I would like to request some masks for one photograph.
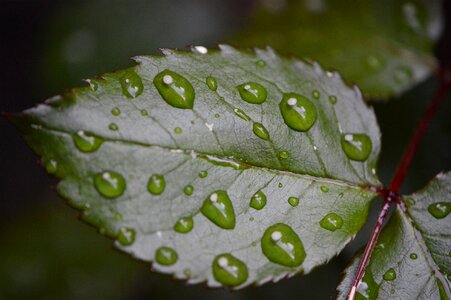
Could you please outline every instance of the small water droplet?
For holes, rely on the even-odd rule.
[[[181,218],[176,222],[174,226],[174,230],[179,233],[187,233],[191,231],[193,227],[193,221],[192,217],[184,217],[182,218]]]
[[[428,211],[434,218],[438,219],[442,219],[448,216],[451,211],[451,202],[439,202],[431,204],[428,207]]]
[[[337,102],[337,97],[333,95],[329,96],[329,102],[332,104],[336,104]]]
[[[321,227],[325,229],[333,232],[341,228],[342,228],[343,223],[343,219],[338,215],[334,213],[330,213],[324,217],[319,223]]]
[[[220,227],[224,229],[233,229],[235,226],[235,214],[234,210],[233,205],[228,195],[225,191],[220,190],[213,193],[208,196],[205,200],[201,208],[201,213],[207,218],[215,224]]]
[[[109,129],[113,131],[117,131],[119,128],[117,124],[115,123],[110,123],[108,127]]]
[[[406,205],[410,207],[415,205],[416,203],[414,199],[410,198],[404,198],[404,201]]]
[[[224,253],[215,257],[215,258],[212,264],[213,273],[215,280],[226,286],[235,286],[239,285],[243,283],[247,280],[248,276],[248,270],[246,264],[237,258],[228,253]]]
[[[208,87],[210,90],[215,91],[217,90],[217,82],[215,78],[211,76],[208,76],[206,79],[206,83]]]
[[[190,196],[193,194],[194,190],[193,186],[192,185],[188,185],[184,187],[183,191],[185,195]]]
[[[98,137],[91,133],[81,130],[76,132],[73,136],[73,140],[75,145],[80,151],[90,153],[88,152],[93,152],[97,150],[101,145],[103,143],[103,139]]]
[[[260,123],[253,123],[253,131],[255,135],[264,140],[269,140],[270,136],[269,137],[269,133],[265,127]]]
[[[176,127],[174,130],[174,133],[179,134],[183,133],[183,131],[180,127]]]
[[[122,89],[122,93],[128,98],[132,99],[137,97],[142,94],[143,90],[143,84],[140,76],[134,71],[130,70],[123,75],[120,80],[121,85]]]
[[[251,120],[249,116],[242,110],[237,108],[235,108],[234,111],[237,116],[246,121],[250,121]]]
[[[299,202],[299,198],[295,197],[289,197],[288,199],[288,203],[293,207],[294,207],[298,206]]]
[[[118,233],[117,238],[118,242],[122,245],[125,246],[129,246],[133,244],[135,239],[136,233],[134,229],[130,228],[121,228]]]
[[[278,188],[282,188],[283,186],[283,185],[280,181],[278,184]]]
[[[341,138],[341,142],[342,148],[348,158],[352,160],[359,161],[364,161],[368,158],[371,153],[372,149],[372,143],[370,138],[365,134],[357,134],[345,133],[347,134],[342,134]]]
[[[206,54],[208,53],[208,49],[206,47],[202,46],[194,46],[193,49],[193,51],[198,53],[201,54]]]
[[[287,125],[292,129],[297,131],[301,131],[305,132],[311,128],[315,122],[317,118],[317,112],[314,104],[309,100],[305,97],[297,94],[291,93],[283,94],[283,98],[279,105],[280,110],[284,120]]]
[[[214,114],[215,119],[216,118],[220,118],[220,114]]]
[[[166,103],[174,107],[184,109],[192,109],[194,104],[195,94],[194,88],[188,80],[184,77],[172,71],[168,70],[164,70],[155,76],[153,82],[158,91]]]
[[[199,177],[202,178],[206,178],[208,175],[208,171],[204,170],[199,172]]]
[[[175,250],[169,247],[161,247],[156,250],[155,259],[156,262],[162,265],[168,266],[172,265],[176,263],[178,259],[178,256]]]
[[[290,267],[296,267],[302,264],[306,256],[304,248],[300,238],[293,230],[290,226],[282,223],[273,225],[266,229],[261,240],[262,253],[272,262],[278,264]]]
[[[312,97],[315,99],[319,99],[320,97],[320,92],[318,90],[314,90],[312,93]]]
[[[258,60],[256,63],[257,66],[262,68],[266,66],[266,62],[262,60]]]
[[[58,164],[56,160],[50,159],[45,162],[45,167],[46,171],[50,174],[55,174],[57,172],[58,168]]]
[[[147,110],[143,109],[140,111],[142,117],[143,116],[147,116],[148,114]]]
[[[267,92],[265,88],[259,84],[258,84],[254,82],[248,82],[237,86],[237,88],[241,97],[241,99],[249,103],[256,104],[261,104],[266,101],[267,96]]]
[[[390,269],[386,271],[387,272],[383,275],[383,279],[387,281],[392,281],[396,279],[396,273],[394,269],[392,268],[390,268]]]
[[[111,114],[114,116],[119,116],[121,113],[120,109],[118,107],[114,107],[113,109],[112,107]]]
[[[253,241],[252,243],[251,241],[251,246],[254,247],[257,245],[257,242]]]
[[[266,195],[260,190],[254,194],[251,198],[249,206],[257,210],[260,210],[266,206],[267,200]]]
[[[118,173],[111,171],[105,171],[94,175],[94,183],[97,190],[101,195],[107,198],[113,199],[118,197],[124,193],[126,186],[126,182],[123,176]]]
[[[163,175],[157,174],[153,174],[155,175],[150,176],[147,187],[149,192],[154,195],[159,195],[164,192],[166,185],[165,179]]]
[[[326,186],[322,186],[321,185],[320,190],[325,193],[329,192],[329,188]]]
[[[418,258],[417,254],[415,253],[411,253],[409,256],[410,258],[414,260]]]
[[[282,152],[279,152],[279,157],[283,159],[287,159],[289,156],[288,152],[284,151],[280,151]]]
[[[84,81],[88,83],[91,90],[93,91],[97,91],[98,89],[98,83],[95,81],[91,79],[85,79]]]

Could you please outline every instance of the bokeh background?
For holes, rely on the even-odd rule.
[[[18,131],[0,117],[0,257],[0,299],[180,299],[333,299],[343,270],[354,254],[364,244],[376,215],[370,216],[368,225],[346,249],[329,263],[304,276],[298,276],[259,288],[251,287],[235,292],[208,289],[202,285],[189,286],[168,276],[150,272],[149,264],[135,261],[113,249],[112,241],[98,234],[95,229],[77,220],[77,212],[66,205],[50,187],[57,183],[39,166],[38,159],[24,143]],[[81,79],[132,65],[129,57],[139,54],[159,54],[158,47],[184,48],[191,44],[213,47],[217,44],[231,40],[246,26],[257,5],[273,5],[284,1],[229,0],[123,0],[48,1],[0,0],[0,112],[20,112],[68,88],[83,85]],[[384,183],[388,183],[409,138],[437,86],[437,78],[431,77],[403,95],[387,102],[374,104],[381,129],[383,146],[379,167],[380,175]],[[438,172],[451,169],[451,97],[447,98],[429,128],[403,188],[404,192],[410,193],[422,187]],[[449,35],[440,44],[441,59],[450,61]],[[381,206],[378,199],[371,207],[376,210]]]

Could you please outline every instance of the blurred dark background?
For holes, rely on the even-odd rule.
[[[341,255],[306,276],[300,276],[258,288],[251,287],[237,292],[207,289],[202,285],[188,286],[167,276],[149,272],[149,264],[135,261],[111,248],[112,242],[96,233],[94,229],[76,220],[77,212],[66,205],[50,188],[56,182],[39,166],[38,159],[23,142],[17,130],[0,117],[0,152],[1,158],[0,179],[0,299],[179,299],[325,299],[333,298],[343,270],[353,255],[364,243],[375,217],[371,216],[367,227]],[[158,47],[184,48],[191,44],[210,46],[229,40],[247,23],[256,1],[228,0],[68,1],[0,1],[0,112],[20,112],[60,92],[65,88],[83,85],[80,79],[131,65],[128,57],[139,54],[158,54]],[[375,106],[382,133],[383,148],[378,171],[384,183],[388,183],[407,142],[437,85],[437,80],[432,77],[400,97]],[[449,96],[430,125],[402,191],[409,193],[421,188],[438,172],[451,169],[451,100]],[[449,38],[444,38],[438,51],[449,63]],[[376,201],[372,210],[377,210],[381,203]]]

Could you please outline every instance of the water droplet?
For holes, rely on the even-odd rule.
[[[148,114],[147,110],[143,109],[140,111],[142,117],[143,116],[147,116]]]
[[[206,54],[208,53],[208,49],[206,47],[202,46],[194,46],[193,49],[193,51],[198,53],[201,54]]]
[[[314,90],[312,93],[312,97],[315,99],[319,99],[320,97],[320,92],[318,90]]]
[[[248,82],[237,86],[237,88],[242,99],[243,100],[249,103],[256,104],[261,104],[266,101],[267,96],[267,92],[265,88],[259,84],[258,84],[254,82]]]
[[[337,102],[337,97],[333,95],[329,96],[329,102],[332,104],[336,104]]]
[[[136,233],[134,229],[130,228],[121,228],[118,233],[117,239],[120,244],[124,246],[128,246],[133,244],[135,239]]]
[[[45,167],[46,171],[50,174],[55,174],[57,172],[58,168],[58,164],[56,160],[51,159],[45,162]]]
[[[118,221],[122,221],[123,219],[122,215],[120,213],[116,213],[115,216],[115,220]]]
[[[404,201],[406,205],[410,207],[415,205],[416,203],[414,199],[410,198],[404,198]]]
[[[409,256],[410,258],[414,260],[418,258],[417,254],[415,253],[411,253]]]
[[[296,207],[299,203],[299,198],[295,197],[290,197],[288,198],[288,202],[292,207]]]
[[[434,203],[428,206],[428,210],[431,215],[437,219],[442,219],[448,216],[451,211],[451,202],[436,202],[438,203]]]
[[[253,123],[253,131],[255,135],[256,135],[260,138],[264,140],[269,140],[270,136],[269,137],[269,133],[265,127],[260,123]]]
[[[165,179],[163,175],[155,174],[151,176],[150,176],[147,187],[149,192],[154,195],[160,195],[165,190],[166,184]]]
[[[215,119],[216,118],[220,118],[220,114],[214,114]]]
[[[181,218],[176,222],[174,226],[174,230],[179,233],[187,233],[191,231],[193,227],[193,221],[192,217],[184,217],[182,218]]]
[[[280,110],[284,120],[287,125],[292,129],[298,131],[306,131],[310,129],[316,121],[317,117],[317,112],[314,104],[309,100],[305,97],[297,94],[291,93],[283,94],[283,98],[279,105]]]
[[[321,186],[320,189],[322,192],[327,193],[329,190],[330,189],[326,186]]]
[[[228,195],[225,191],[220,190],[213,193],[208,196],[205,200],[201,208],[202,214],[215,224],[220,227],[224,229],[233,229],[235,226],[235,214],[234,210],[233,205]]]
[[[194,104],[195,94],[194,88],[188,80],[184,77],[176,73],[169,70],[164,70],[155,76],[153,82],[158,91],[164,100],[170,105],[177,108],[186,109],[192,109]]]
[[[183,191],[185,195],[190,196],[193,194],[194,190],[193,186],[189,185],[188,185],[184,187]]]
[[[283,186],[283,185],[280,181],[278,184],[278,188],[282,188]]]
[[[179,134],[183,133],[183,131],[180,127],[176,127],[174,130],[174,133]]]
[[[108,127],[109,129],[113,131],[117,131],[119,128],[117,124],[115,123],[110,123]]]
[[[215,78],[210,76],[208,76],[206,80],[206,83],[209,89],[213,91],[216,91],[217,89],[217,82]]]
[[[392,268],[391,268],[383,275],[383,279],[387,281],[392,281],[396,279],[396,273],[394,269]]]
[[[257,66],[262,68],[266,66],[266,62],[262,60],[258,60],[256,63]]]
[[[280,152],[279,153],[279,157],[283,159],[287,159],[289,156],[288,152],[284,151]]]
[[[295,267],[301,265],[305,258],[306,254],[301,240],[291,227],[283,223],[279,223],[269,227],[264,233],[261,242],[262,252],[271,262],[290,267]]]
[[[254,194],[251,198],[249,206],[257,210],[260,210],[266,206],[267,200],[266,195],[260,190]]]
[[[105,171],[100,173],[99,173],[94,176],[94,183],[97,190],[104,197],[113,199],[118,197],[124,193],[126,186],[126,182],[123,176],[118,173],[111,171]]]
[[[97,150],[101,145],[103,143],[103,139],[100,138],[91,133],[80,130],[76,132],[73,136],[73,140],[75,145],[80,151],[90,153],[88,152],[93,152]]]
[[[235,286],[239,285],[243,283],[247,280],[248,276],[248,270],[246,264],[237,258],[228,253],[224,253],[215,257],[212,265],[213,273],[215,280],[226,286]]]
[[[205,170],[199,172],[199,177],[202,178],[206,178],[208,176],[208,172]]]
[[[120,80],[121,85],[122,89],[122,93],[128,98],[132,99],[137,97],[142,94],[143,90],[143,84],[140,76],[134,71],[130,70],[124,74]]]
[[[237,116],[246,121],[250,121],[251,120],[249,116],[243,111],[241,109],[235,108],[234,111]]]
[[[345,153],[349,159],[357,161],[364,161],[368,158],[371,153],[372,149],[372,143],[370,138],[365,134],[352,134],[348,133],[346,134],[342,134],[341,141],[342,148]]]
[[[321,227],[325,229],[333,232],[342,227],[343,223],[343,219],[338,215],[334,213],[330,213],[327,215],[319,222]]]
[[[118,107],[114,107],[111,111],[111,114],[115,116],[119,116],[121,112],[119,108]]]
[[[85,79],[84,81],[88,83],[91,90],[93,91],[97,91],[98,89],[98,83],[95,81],[91,79]]]
[[[156,250],[155,261],[160,264],[163,265],[168,266],[172,265],[176,263],[178,259],[178,256],[175,250],[169,247],[161,247]]]

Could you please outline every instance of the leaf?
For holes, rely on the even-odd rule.
[[[375,166],[380,147],[380,135],[373,111],[365,105],[358,90],[346,87],[337,73],[324,73],[318,66],[280,57],[270,49],[247,53],[222,45],[220,51],[208,51],[202,47],[195,47],[193,53],[164,50],[164,57],[139,56],[134,59],[139,63],[136,67],[89,80],[91,86],[71,91],[10,119],[25,133],[26,140],[39,155],[48,171],[62,179],[57,190],[73,206],[82,210],[83,219],[98,227],[101,232],[117,239],[116,246],[139,259],[153,262],[153,269],[193,283],[207,281],[209,286],[225,286],[242,287],[255,282],[259,284],[301,272],[307,273],[316,266],[326,262],[339,252],[361,227],[366,218],[370,201],[375,196],[374,187],[379,186]]]
[[[451,225],[448,214],[451,208],[451,173],[440,174],[421,191],[409,196],[404,197],[405,201],[409,206],[407,212],[398,207],[388,224],[381,233],[378,243],[367,268],[363,280],[358,289],[357,299],[451,299],[449,280],[451,272]],[[346,275],[339,287],[339,299],[346,299],[359,262],[358,256],[346,271]],[[439,202],[439,210],[434,210]]]
[[[371,0],[363,1],[297,1],[291,0],[283,7],[270,7],[258,9],[248,29],[238,38],[237,43],[241,45],[270,45],[281,51],[292,53],[300,57],[308,57],[321,63],[324,67],[338,70],[348,82],[355,83],[360,87],[365,95],[372,98],[381,99],[397,95],[423,80],[438,68],[433,54],[434,44],[440,34],[442,26],[441,1],[418,0],[414,1]]]

